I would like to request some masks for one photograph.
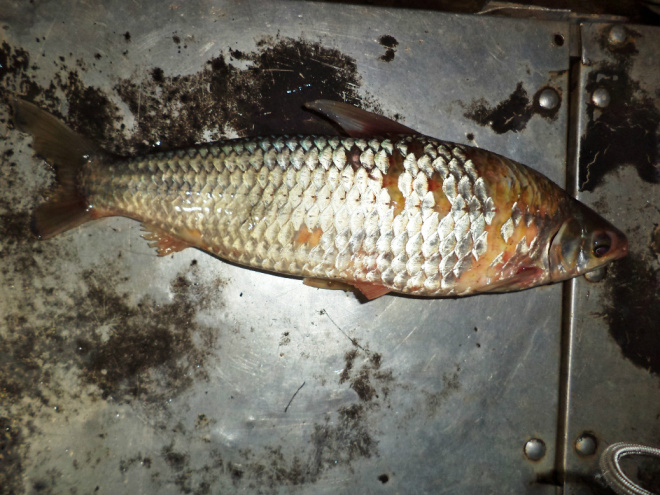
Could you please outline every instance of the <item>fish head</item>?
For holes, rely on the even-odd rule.
[[[628,240],[623,233],[588,207],[575,201],[570,205],[568,217],[563,221],[554,235],[549,246],[548,257],[550,276],[552,282],[558,282],[596,270],[615,260],[625,257],[628,251]]]

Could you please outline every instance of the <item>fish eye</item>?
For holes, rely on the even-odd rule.
[[[592,251],[595,257],[599,258],[605,255],[610,251],[612,243],[610,236],[607,233],[603,232],[594,236],[593,242],[593,246]]]

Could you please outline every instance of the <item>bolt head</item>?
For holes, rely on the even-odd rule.
[[[610,95],[608,91],[604,88],[598,88],[593,92],[592,97],[592,101],[596,106],[600,108],[604,108],[608,106],[610,102]]]
[[[535,438],[532,438],[525,443],[524,450],[525,456],[532,461],[538,461],[542,459],[545,455],[546,451],[546,446],[543,440]]]
[[[551,88],[544,88],[539,95],[539,105],[543,108],[549,110],[556,108],[559,103],[559,96],[555,90]]]
[[[627,31],[625,27],[620,24],[612,26],[609,32],[608,36],[608,40],[611,45],[620,45],[624,44],[627,39]]]
[[[578,454],[585,457],[595,454],[598,444],[597,439],[591,434],[586,432],[581,435],[577,438],[575,445],[576,450]]]

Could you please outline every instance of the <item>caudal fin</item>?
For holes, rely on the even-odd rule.
[[[15,125],[20,130],[33,135],[33,147],[36,153],[52,165],[55,169],[58,186],[53,197],[47,202],[37,208],[33,214],[31,225],[33,232],[40,238],[49,238],[80,225],[95,218],[88,202],[79,189],[78,182],[81,169],[91,156],[101,154],[100,150],[53,116],[31,103],[18,99],[13,99],[12,104]]]

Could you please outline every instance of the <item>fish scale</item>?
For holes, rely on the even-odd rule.
[[[376,283],[403,293],[437,296],[467,294],[478,290],[483,273],[470,276],[470,269],[484,257],[489,265],[504,265],[528,240],[514,234],[523,215],[516,202],[496,208],[496,189],[485,182],[483,174],[494,168],[506,179],[532,191],[527,207],[541,233],[544,218],[535,211],[534,191],[549,189],[535,184],[548,180],[506,159],[423,136],[368,140],[327,136],[292,136],[239,139],[172,152],[161,152],[115,164],[109,167],[90,162],[83,168],[82,191],[100,215],[123,215],[142,221],[148,229],[178,238],[230,261],[247,266],[299,276]],[[495,269],[485,276],[494,281],[501,266],[488,266]],[[549,204],[544,196],[545,208],[557,210],[560,204]],[[517,245],[508,245],[516,237]]]

